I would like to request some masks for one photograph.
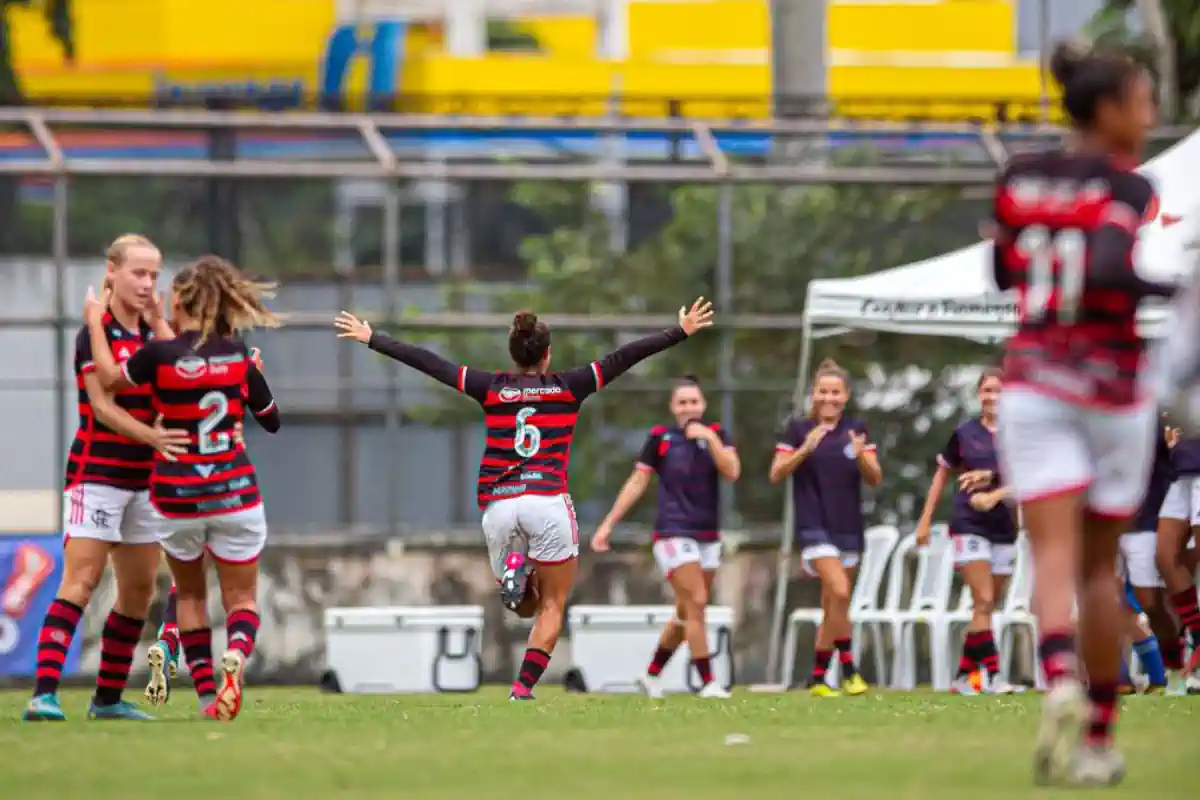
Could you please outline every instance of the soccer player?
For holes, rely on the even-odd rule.
[[[850,395],[848,374],[828,358],[820,364],[813,378],[810,416],[791,420],[777,446],[768,476],[776,484],[791,476],[795,516],[795,535],[806,570],[820,579],[823,620],[817,631],[815,661],[808,688],[814,696],[831,697],[840,694],[826,684],[825,677],[835,649],[839,655],[844,691],[850,695],[864,695],[869,688],[854,664],[849,606],[851,591],[864,543],[864,521],[862,513],[862,483],[875,487],[883,481],[875,445],[869,443],[866,425],[843,414]]]
[[[1200,605],[1198,605],[1194,569],[1186,556],[1188,542],[1200,527],[1200,439],[1188,437],[1182,440],[1171,450],[1170,459],[1176,478],[1163,501],[1158,520],[1156,562],[1171,608],[1192,648],[1192,656],[1184,670],[1190,676],[1200,670]],[[1182,661],[1183,644],[1176,636],[1169,641],[1163,639],[1163,645],[1171,651],[1165,654],[1169,669],[1178,669],[1175,660],[1177,650]]]
[[[110,558],[116,575],[117,599],[103,627],[96,691],[87,713],[90,719],[149,719],[147,715],[122,698],[151,599],[160,556],[157,541],[157,523],[149,498],[150,469],[156,448],[168,457],[182,451],[188,437],[182,431],[165,429],[155,422],[149,393],[138,389],[110,393],[96,374],[95,359],[102,355],[122,361],[131,357],[152,337],[170,338],[173,334],[163,318],[155,287],[162,263],[158,249],[145,237],[127,234],[115,240],[108,249],[104,282],[107,305],[96,309],[99,336],[93,340],[85,326],[76,337],[74,365],[77,386],[80,423],[69,452],[65,483],[64,524],[64,571],[58,592],[46,615],[39,637],[35,689],[22,718],[31,721],[60,721],[66,719],[57,697],[63,666],[78,625]]]
[[[1126,620],[1115,570],[1119,541],[1144,497],[1154,453],[1155,408],[1139,393],[1143,348],[1136,326],[1138,304],[1145,296],[1171,297],[1175,287],[1142,281],[1131,266],[1137,232],[1150,211],[1155,190],[1134,168],[1155,114],[1152,85],[1148,72],[1124,53],[1082,52],[1066,44],[1057,48],[1050,63],[1075,135],[1068,149],[1014,158],[997,179],[994,208],[994,273],[998,289],[1018,292],[1018,326],[1006,347],[1004,391],[998,403],[998,441],[1001,469],[1022,509],[1034,560],[1034,608],[1040,631],[1039,655],[1048,683],[1036,748],[1035,775],[1037,782],[1091,787],[1119,783],[1125,773],[1123,758],[1111,743]],[[1077,598],[1080,653],[1088,680],[1086,694],[1080,679],[1073,608]]]
[[[689,309],[680,307],[678,326],[636,340],[587,365],[562,372],[550,372],[551,336],[549,327],[528,310],[516,313],[508,338],[508,349],[516,371],[491,373],[452,363],[429,351],[372,331],[371,326],[343,310],[335,322],[340,337],[356,340],[475,399],[485,410],[486,443],[479,471],[477,489],[483,531],[503,605],[510,610],[534,621],[518,676],[511,687],[510,700],[533,700],[533,690],[546,668],[562,630],[566,602],[578,567],[578,529],[567,480],[569,454],[581,403],[641,361],[676,344],[713,323],[711,304],[700,298]]]
[[[1008,489],[1000,483],[995,443],[996,409],[1002,386],[1001,373],[997,368],[984,371],[977,384],[980,415],[957,426],[938,458],[938,468],[934,475],[916,531],[918,546],[928,544],[933,515],[938,501],[954,471],[960,473],[950,524],[956,564],[973,598],[973,616],[968,626],[958,672],[951,691],[965,695],[978,694],[969,680],[976,669],[982,669],[982,690],[992,694],[1010,694],[1014,689],[999,677],[999,658],[992,630],[992,619],[997,599],[1004,596],[1015,565],[1017,528],[1014,515],[1006,502]]]
[[[713,679],[705,616],[705,612],[721,557],[719,493],[721,480],[736,481],[740,474],[740,460],[730,438],[720,424],[702,422],[707,403],[696,379],[690,375],[676,382],[668,404],[675,423],[673,427],[659,426],[651,429],[633,471],[591,541],[593,551],[609,551],[613,528],[645,493],[652,475],[659,475],[658,509],[653,534],[653,555],[674,593],[676,614],[663,631],[642,685],[649,698],[658,699],[663,696],[660,675],[677,648],[686,640],[702,685],[699,696],[711,699],[725,699],[731,695]]]
[[[1128,637],[1147,677],[1146,694],[1162,694],[1166,692],[1167,680],[1166,668],[1157,638],[1141,621],[1141,616],[1144,612],[1135,595],[1133,585],[1127,580],[1125,584],[1125,603],[1127,608],[1128,626]],[[1121,673],[1119,694],[1131,694],[1136,691],[1126,663],[1122,655]]]
[[[228,262],[216,256],[205,256],[181,269],[173,281],[173,317],[178,333],[176,340],[150,343],[118,368],[113,359],[97,359],[97,369],[105,385],[115,390],[147,385],[167,422],[189,432],[189,449],[174,462],[156,459],[151,482],[151,498],[162,521],[160,540],[176,585],[179,635],[204,717],[229,721],[241,710],[244,665],[253,652],[259,625],[257,602],[258,559],[265,543],[267,528],[255,471],[236,428],[247,408],[269,432],[277,432],[281,424],[272,394],[249,348],[234,332],[279,325],[279,319],[264,305],[268,287],[250,281]],[[212,635],[206,613],[207,591],[204,558],[206,550],[215,562],[226,615],[227,649],[221,660],[220,687],[214,682]],[[88,322],[94,341],[102,333],[94,314]]]
[[[145,694],[148,701],[155,706],[161,706],[169,699],[169,679],[176,678],[180,651],[180,637],[177,616],[177,603],[178,599],[176,587],[172,584],[164,604],[163,621],[159,628],[155,642],[147,652],[147,663],[149,674],[149,679]]]

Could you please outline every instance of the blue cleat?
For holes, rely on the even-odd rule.
[[[89,707],[87,716],[88,720],[153,720],[152,716],[142,711],[133,704],[123,700],[110,705],[99,705],[93,700]]]
[[[33,697],[27,705],[21,718],[26,721],[66,721],[66,716],[60,706],[59,700],[55,694],[41,694]]]

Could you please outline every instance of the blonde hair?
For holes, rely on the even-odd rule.
[[[109,245],[105,252],[107,262],[118,268],[124,265],[130,250],[137,247],[147,248],[159,253],[159,249],[149,238],[139,234],[130,233],[119,236]],[[101,295],[112,288],[111,278],[106,274],[101,283]]]
[[[813,375],[810,396],[821,379],[827,377],[836,377],[842,382],[845,389],[849,392],[849,374],[832,359],[826,358],[819,363]],[[810,402],[809,419],[816,419],[816,412],[815,405]]]
[[[283,320],[266,306],[265,300],[273,295],[275,284],[256,282],[248,279],[231,263],[216,255],[207,255],[186,266],[178,273],[173,282],[173,292],[181,310],[200,323],[200,335],[197,346],[204,343],[213,334],[227,336],[256,327],[279,328]]]

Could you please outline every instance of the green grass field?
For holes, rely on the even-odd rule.
[[[629,800],[675,798],[870,798],[874,800],[1018,798],[1048,793],[1031,788],[1029,753],[1039,698],[959,698],[925,693],[816,700],[803,694],[771,695],[741,693],[727,703],[708,703],[686,696],[655,704],[637,696],[574,696],[543,688],[536,703],[510,704],[498,688],[466,696],[371,697],[326,695],[303,689],[250,689],[241,718],[229,725],[194,719],[194,700],[185,684],[157,721],[146,723],[86,722],[87,692],[72,691],[62,698],[71,720],[65,724],[19,723],[25,693],[0,692],[0,797],[19,799],[188,798],[479,798],[488,797]],[[1136,698],[1124,703],[1120,736],[1130,770],[1124,786],[1103,796],[1169,800],[1194,796],[1200,725],[1200,698]],[[731,733],[749,737],[745,744],[726,743]]]

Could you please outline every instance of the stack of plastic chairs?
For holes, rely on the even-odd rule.
[[[931,668],[932,685],[935,690],[948,690],[952,679],[950,667],[944,656],[948,649],[949,627],[949,605],[954,573],[952,544],[945,525],[936,525],[933,529],[929,545],[918,550],[916,575],[908,608],[896,612],[893,624],[893,688],[914,689],[917,681],[917,647],[916,628],[923,626],[928,630],[927,653]]]

